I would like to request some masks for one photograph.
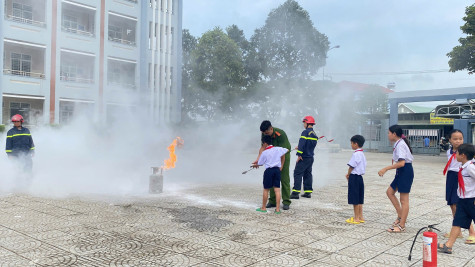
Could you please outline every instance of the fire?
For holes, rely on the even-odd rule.
[[[173,141],[167,148],[167,149],[169,152],[169,158],[165,160],[164,161],[164,165],[160,168],[167,170],[175,167],[175,165],[177,158],[175,153],[175,149],[178,145],[179,148],[183,146],[184,144],[184,140],[180,137],[176,137]]]

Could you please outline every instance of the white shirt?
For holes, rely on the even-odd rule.
[[[409,148],[403,139],[401,138],[394,144],[393,149],[393,161],[396,162],[401,160],[405,160],[405,163],[412,163],[414,158],[409,149]]]
[[[456,158],[457,157],[454,157],[451,162],[448,168],[448,171],[453,171],[458,172],[461,166],[461,162],[458,162]],[[453,154],[451,154],[452,149],[449,149],[447,152],[448,161],[454,155],[456,155],[456,151],[453,151]]]
[[[457,193],[460,198],[475,198],[475,166],[472,161],[467,161],[462,167],[462,174],[464,182],[465,190],[465,195],[461,195],[460,186],[457,192]]]
[[[258,161],[258,165],[264,165],[266,169],[268,168],[277,167],[281,168],[281,156],[288,152],[288,149],[280,147],[268,146],[262,153]]]
[[[355,150],[350,160],[347,165],[353,168],[354,168],[351,172],[351,174],[362,175],[366,174],[365,173],[366,165],[367,164],[365,156],[362,149],[358,149],[356,150]]]

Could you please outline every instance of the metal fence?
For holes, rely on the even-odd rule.
[[[440,154],[440,147],[441,129],[403,129],[403,133],[409,141],[414,154],[427,154],[436,155]],[[381,152],[392,152],[392,145],[387,138],[382,137],[380,141],[378,151]],[[381,136],[386,136],[388,127],[381,127]]]

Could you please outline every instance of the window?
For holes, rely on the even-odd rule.
[[[13,2],[12,7],[13,16],[17,18],[21,18],[22,20],[22,22],[29,23],[31,24],[32,22],[33,17],[32,16],[32,7],[28,5],[17,3]]]
[[[17,53],[12,53],[11,56],[11,64],[12,74],[15,75],[30,76],[31,72],[31,57],[32,56],[23,54]]]
[[[74,104],[75,103],[71,102],[60,101],[60,119],[59,117],[60,124],[66,123],[70,122],[74,114]]]
[[[114,25],[109,25],[109,38],[113,40],[121,40],[122,38],[122,28],[119,27]]]
[[[19,114],[23,116],[25,121],[29,121],[30,105],[29,103],[14,102],[10,102],[10,117],[16,114]]]

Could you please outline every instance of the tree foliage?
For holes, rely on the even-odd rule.
[[[251,39],[251,41],[257,50],[257,58],[261,68],[265,77],[274,80],[279,79],[308,78],[316,74],[319,68],[325,65],[326,60],[326,56],[329,46],[328,38],[314,27],[307,11],[302,8],[295,0],[287,0],[285,3],[270,12],[263,27],[256,30]]]
[[[454,47],[452,51],[447,54],[450,59],[449,61],[450,71],[453,72],[461,70],[467,70],[469,74],[473,74],[475,71],[475,4],[467,7],[465,12],[466,16],[462,19],[466,22],[461,28],[463,33],[467,34],[467,37],[459,39],[460,45]]]

